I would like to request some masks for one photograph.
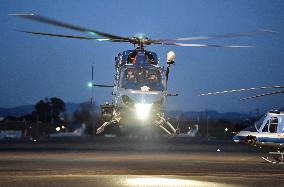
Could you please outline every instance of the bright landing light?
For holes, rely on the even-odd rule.
[[[150,113],[150,111],[152,104],[138,103],[136,103],[135,106],[136,115],[139,120],[144,120],[148,118]]]

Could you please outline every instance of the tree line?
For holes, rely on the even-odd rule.
[[[61,99],[56,97],[50,97],[52,98],[47,98],[39,100],[34,106],[34,110],[30,113],[19,117],[8,116],[1,122],[22,122],[26,124],[31,129],[35,129],[32,131],[41,131],[39,132],[32,132],[38,136],[47,135],[51,133],[56,132],[56,127],[61,126],[67,127],[66,129],[73,124],[85,124],[87,133],[92,134],[99,124],[99,115],[97,112],[98,108],[95,103],[85,102],[81,103],[78,107],[71,115],[66,112],[66,106],[65,102]]]

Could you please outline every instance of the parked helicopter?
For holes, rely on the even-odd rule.
[[[274,155],[272,158],[266,157],[260,157],[268,162],[273,163],[284,163],[284,112],[276,111],[270,111],[264,115],[257,121],[253,125],[246,128],[237,133],[233,138],[234,142],[239,143],[245,143],[262,148],[260,147],[269,147],[277,151],[269,152],[269,154]],[[209,93],[201,94],[203,96],[223,94],[230,93],[238,92],[259,90],[266,89],[282,89],[275,91],[256,95],[239,99],[244,100],[253,99],[261,97],[284,93],[283,86],[262,86],[264,87],[248,88],[245,89],[227,90],[219,92],[213,92]]]
[[[153,124],[158,126],[168,134],[177,134],[176,130],[166,118],[164,113],[167,96],[177,96],[177,94],[170,94],[167,90],[167,85],[171,66],[175,63],[175,56],[174,52],[167,53],[167,64],[166,68],[159,65],[159,60],[155,52],[145,50],[146,46],[151,44],[172,45],[186,47],[216,47],[235,48],[252,47],[254,46],[228,45],[218,45],[194,43],[182,43],[182,41],[187,41],[202,40],[214,38],[225,38],[247,36],[264,32],[273,33],[274,31],[262,29],[250,32],[242,33],[231,33],[227,34],[203,36],[172,39],[151,39],[143,35],[138,35],[133,37],[121,36],[111,34],[66,23],[45,17],[34,14],[9,14],[15,16],[42,23],[48,24],[81,32],[90,36],[80,36],[59,34],[40,32],[27,31],[19,30],[22,32],[30,34],[77,39],[100,41],[119,42],[124,42],[133,44],[137,47],[133,50],[128,50],[118,54],[115,58],[115,69],[116,73],[114,83],[114,85],[103,85],[92,83],[91,86],[102,87],[113,87],[113,98],[111,104],[101,105],[102,113],[103,125],[97,129],[97,134],[103,133],[106,127],[115,124],[127,124],[131,125],[136,124]]]
[[[269,147],[273,148],[277,150],[277,152],[269,152],[269,154],[278,155],[280,155],[280,157],[273,156],[272,159],[271,159],[267,157],[262,157],[264,160],[272,163],[276,163],[283,162],[284,164],[284,151],[283,153],[284,147],[284,112],[275,111],[271,111],[264,115],[253,125],[242,130],[237,134],[233,137],[234,142],[239,143],[241,142],[260,147]]]

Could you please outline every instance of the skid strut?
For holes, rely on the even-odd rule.
[[[281,155],[278,157],[274,157],[271,159],[268,158],[270,157],[261,157],[262,159],[270,163],[277,164],[284,164],[284,152],[269,152],[270,155]]]
[[[154,123],[157,125],[168,134],[171,135],[176,134],[177,132],[176,130],[169,121],[166,120],[163,116],[159,116],[158,120]],[[173,132],[171,132],[164,126],[168,126],[171,130]]]
[[[97,129],[96,134],[100,134],[100,133],[104,132],[105,128],[110,125],[112,124],[116,124],[119,123],[119,122],[121,118],[119,113],[114,112],[114,114],[112,118],[107,122],[104,122],[103,125],[102,125]]]

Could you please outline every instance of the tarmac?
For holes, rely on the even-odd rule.
[[[167,137],[151,138],[123,137],[88,137],[84,138],[66,138],[39,141],[35,142],[31,141],[11,142],[0,142],[0,187],[24,187],[31,186],[44,187],[48,186],[61,187],[92,187],[96,186],[100,187],[111,186],[146,186],[177,186],[181,187],[188,186],[284,186],[284,165],[280,164],[273,164],[263,161],[259,156],[265,156],[269,150],[258,149],[251,146],[233,143],[231,139],[221,140],[212,139],[210,140],[199,138],[171,138]]]

